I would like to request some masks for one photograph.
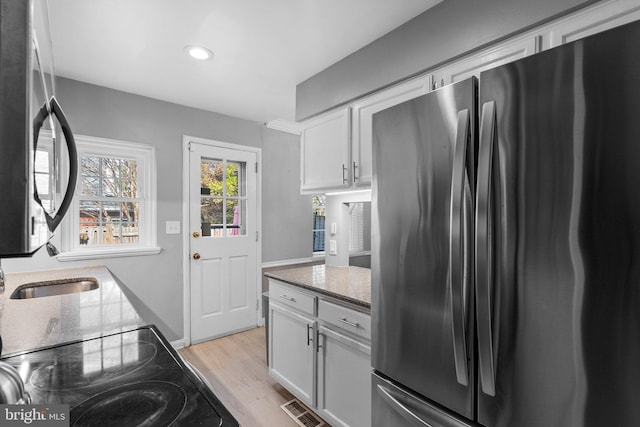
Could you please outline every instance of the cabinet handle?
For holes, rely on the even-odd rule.
[[[340,320],[340,321],[350,326],[357,328],[359,327],[359,323],[349,321],[346,317],[342,317],[338,319]]]
[[[358,181],[359,179],[359,177],[357,171],[358,166],[357,165],[355,161],[353,163],[353,176],[354,181]]]
[[[296,301],[295,299],[284,294],[279,295],[280,298],[293,302],[297,302]]]
[[[343,162],[342,167],[342,174],[343,184],[347,184],[348,182],[348,169]]]
[[[310,344],[313,340],[310,335],[310,329],[314,328],[313,327],[312,325],[307,324],[307,345],[309,346]]]
[[[323,347],[324,346],[320,344],[320,338],[321,334],[319,330],[318,330],[316,335],[317,341],[316,340],[317,344],[316,350],[317,354],[322,346]]]

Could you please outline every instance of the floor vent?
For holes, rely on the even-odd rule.
[[[297,399],[294,399],[280,406],[296,423],[302,427],[317,427],[328,426],[308,409]]]

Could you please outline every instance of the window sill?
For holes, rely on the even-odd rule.
[[[111,248],[105,249],[98,249],[83,251],[64,252],[56,256],[57,260],[62,262],[109,258],[155,255],[161,252],[161,247],[145,247],[143,248],[121,248],[115,249]]]

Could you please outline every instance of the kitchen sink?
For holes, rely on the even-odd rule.
[[[99,282],[94,278],[75,278],[55,280],[50,281],[29,283],[19,286],[10,296],[11,299],[27,299],[68,294],[84,292],[97,289],[99,288]]]

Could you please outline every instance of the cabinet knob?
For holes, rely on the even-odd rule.
[[[198,253],[194,253],[193,255],[193,259],[195,260],[199,260],[201,257],[202,256]]]
[[[198,231],[194,231],[193,233],[193,237],[196,238],[200,237],[200,233]]]

